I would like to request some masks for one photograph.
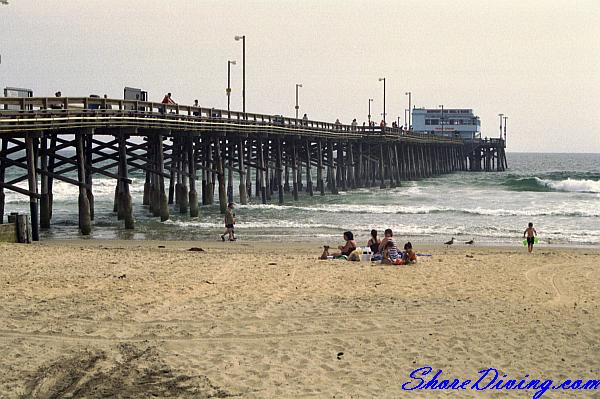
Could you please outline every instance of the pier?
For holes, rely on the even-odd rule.
[[[507,167],[504,139],[471,140],[416,133],[388,127],[366,127],[199,107],[149,102],[85,97],[34,97],[26,98],[0,97],[0,215],[4,215],[5,190],[12,190],[29,198],[33,240],[39,240],[39,231],[51,227],[53,182],[61,181],[78,186],[78,217],[80,234],[90,235],[94,218],[94,174],[115,179],[114,211],[126,230],[135,228],[129,176],[132,171],[145,172],[143,204],[153,216],[163,221],[168,220],[172,211],[199,217],[202,205],[211,205],[216,199],[223,214],[229,201],[247,204],[252,197],[264,204],[298,200],[301,191],[310,196],[332,194],[361,187],[390,188],[400,186],[403,182],[459,171],[504,171]],[[20,170],[19,177],[6,180],[6,170]]]

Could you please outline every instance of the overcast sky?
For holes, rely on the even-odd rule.
[[[408,105],[406,91],[411,91],[416,107],[473,108],[482,120],[482,136],[498,136],[498,112],[507,114],[509,151],[570,152],[600,152],[600,0],[563,1],[543,0],[491,1],[407,1],[271,1],[59,0],[9,0],[9,5],[0,5],[0,85],[32,88],[36,96],[48,96],[61,89],[64,96],[97,94],[120,98],[125,85],[147,89],[151,100],[160,101],[169,90],[178,103],[191,104],[197,98],[203,106],[226,108],[227,59],[240,61],[232,69],[232,108],[241,110],[241,42],[233,41],[236,34],[246,34],[246,107],[249,112],[294,115],[295,84],[300,82],[300,113],[306,112],[311,119],[350,122],[355,116],[360,123],[367,118],[368,98],[374,98],[372,114],[381,119],[383,90],[378,78],[386,76],[388,122],[400,115],[404,124],[404,110]]]

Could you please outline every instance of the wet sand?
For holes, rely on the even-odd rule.
[[[124,241],[75,240],[46,242],[33,245],[0,244],[0,398],[111,397],[169,397],[192,398],[217,397],[268,398],[419,398],[444,397],[531,398],[534,392],[402,391],[401,386],[415,368],[430,365],[449,378],[476,378],[480,369],[494,367],[514,378],[567,379],[599,378],[600,363],[600,252],[596,249],[537,248],[532,256],[524,248],[480,247],[417,247],[416,251],[434,254],[410,266],[380,266],[361,262],[319,261],[320,248],[317,244]],[[576,392],[547,392],[544,397],[600,398],[600,391]],[[188,252],[189,247],[201,247],[204,252]]]

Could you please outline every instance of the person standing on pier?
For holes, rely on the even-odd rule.
[[[172,98],[171,95],[171,93],[167,93],[163,99],[162,102],[164,104],[176,104]]]

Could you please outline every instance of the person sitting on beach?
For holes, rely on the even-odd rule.
[[[391,241],[387,241],[382,251],[382,255],[381,264],[394,264],[401,259],[398,254],[397,249],[393,240],[389,240]]]
[[[415,263],[417,262],[417,258],[416,254],[413,249],[412,246],[411,242],[407,242],[404,246],[404,252],[402,255],[402,259],[403,263],[401,264],[410,264]]]
[[[386,229],[384,233],[384,239],[381,240],[379,247],[379,251],[383,256],[384,249],[388,248],[388,252],[389,257],[392,262],[396,260],[399,256],[399,254],[395,243],[393,239],[393,231],[390,229]],[[388,243],[392,244],[388,247]]]
[[[341,246],[338,246],[339,252],[337,253],[332,254],[332,256],[336,257],[344,255],[345,256],[349,256],[357,247],[353,234],[351,231],[346,231],[343,235],[344,240],[346,241],[345,245]]]
[[[381,242],[381,240],[377,237],[378,231],[374,229],[372,230],[371,231],[371,237],[368,241],[367,246],[370,248],[373,255],[379,253],[379,246]]]

